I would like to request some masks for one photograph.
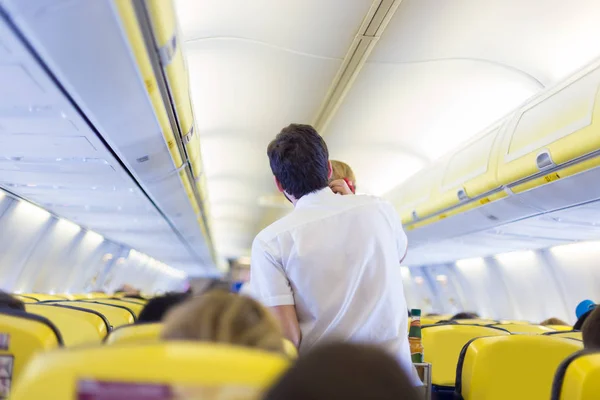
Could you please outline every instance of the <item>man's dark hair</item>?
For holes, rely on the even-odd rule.
[[[170,309],[191,297],[191,295],[187,293],[171,293],[159,296],[149,300],[142,310],[136,322],[141,323],[160,322],[164,316]]]
[[[479,318],[479,315],[477,313],[471,312],[461,312],[451,317],[451,321],[455,320],[470,319],[475,319]]]
[[[14,297],[6,292],[0,291],[0,308],[8,308],[23,311],[25,311],[25,306],[24,302],[19,299]]]
[[[600,307],[595,307],[595,309],[591,311],[583,324],[583,327],[581,328],[584,347],[587,349],[591,349],[600,350]]]
[[[329,156],[326,144],[323,139],[311,125],[291,124],[282,130],[269,145],[267,151],[272,172],[287,193],[298,199],[307,194],[328,187],[329,165],[328,167]]]
[[[394,358],[383,350],[379,348],[367,345],[340,343],[319,346],[299,359],[266,394],[263,400],[295,400],[366,399],[393,400],[398,399],[415,400],[420,398],[408,377]]]

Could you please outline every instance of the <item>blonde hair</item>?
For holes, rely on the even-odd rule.
[[[269,311],[256,301],[248,297],[220,290],[216,290],[187,301],[176,307],[165,316],[162,338],[168,340],[194,340],[223,343],[251,347],[274,352],[284,352],[281,328]]]
[[[332,175],[331,180],[343,179],[347,179],[352,182],[353,185],[356,186],[356,179],[354,173],[348,164],[340,161],[335,160],[331,160],[332,170]]]

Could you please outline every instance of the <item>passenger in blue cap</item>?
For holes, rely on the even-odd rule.
[[[581,330],[586,320],[597,305],[593,301],[589,300],[585,300],[580,302],[576,308],[576,315],[578,319],[573,328],[575,330]]]

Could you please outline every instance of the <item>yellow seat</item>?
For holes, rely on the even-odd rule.
[[[38,304],[27,304],[26,307],[27,312],[42,316],[49,320],[60,330],[65,346],[74,346],[83,344],[98,343],[106,337],[108,327],[104,320],[98,315],[84,309],[77,309],[52,305],[52,303],[40,303]]]
[[[499,322],[495,320],[487,319],[461,319],[457,320],[452,321],[458,324],[477,325],[482,325],[482,326],[498,324]]]
[[[131,324],[135,321],[132,313],[128,310],[115,305],[103,304],[85,301],[68,301],[64,302],[55,302],[54,304],[73,306],[80,308],[88,309],[99,312],[101,314],[107,319],[113,329],[120,326]]]
[[[123,299],[114,299],[105,298],[101,299],[95,299],[91,301],[103,304],[109,304],[116,305],[127,308],[135,315],[136,319],[139,315],[144,307],[145,306],[138,303],[132,302],[127,301]]]
[[[507,330],[512,333],[517,334],[541,334],[555,331],[545,326],[537,325],[511,324],[498,324],[500,325],[493,325]]]
[[[283,357],[273,354],[245,348],[222,345],[180,342],[137,345],[108,346],[52,352],[47,353],[35,359],[26,370],[15,389],[11,400],[37,400],[41,399],[68,400],[88,396],[94,399],[96,394],[110,390],[114,397],[129,398],[132,391],[160,392],[168,398],[209,399],[223,398],[254,399],[288,367],[288,361]],[[167,393],[175,394],[168,397]]]
[[[466,400],[498,400],[502,399],[523,400],[547,400],[550,396],[553,377],[558,365],[570,355],[582,349],[582,343],[574,340],[544,335],[511,335],[479,338],[472,341],[462,350],[457,368],[456,391]]]
[[[163,325],[160,323],[143,323],[121,326],[110,333],[106,340],[106,344],[112,345],[113,344],[136,343],[145,343],[158,341]],[[296,347],[288,339],[283,339],[284,345],[284,353],[291,359],[296,359],[298,355]]]
[[[106,342],[108,344],[139,343],[156,341],[158,341],[163,324],[159,323],[144,323],[142,324],[135,324],[122,326],[116,329],[107,337]]]
[[[556,373],[553,384],[551,400],[588,400],[597,399],[600,393],[600,352],[583,351],[573,355],[564,361],[559,367]]]
[[[500,323],[500,325],[506,324],[519,325],[531,325],[531,323],[527,321],[517,320],[501,320]]]
[[[38,301],[45,301],[62,300],[66,300],[68,299],[66,295],[54,295],[46,294],[32,293],[29,293],[25,294],[20,294],[20,297],[21,296],[37,300]]]
[[[424,350],[424,361],[432,364],[432,384],[439,386],[454,386],[456,373],[457,363],[462,349],[467,342],[478,337],[505,335],[510,335],[510,333],[501,329],[490,327],[465,325],[445,324],[440,324],[422,328],[422,338]]]
[[[573,329],[573,327],[572,326],[564,325],[548,325],[546,326],[556,331],[572,331]]]
[[[62,337],[57,327],[47,319],[41,316],[17,310],[1,310],[0,315],[0,381],[2,392],[18,379],[27,364],[37,354],[63,345]],[[0,393],[0,398],[5,398],[6,393]]]
[[[572,331],[557,331],[546,333],[544,334],[550,336],[574,339],[582,341],[583,340],[581,331],[574,331],[570,330]]]
[[[13,295],[14,298],[18,299],[24,303],[28,304],[29,303],[36,303],[39,301],[35,299],[34,298],[21,295]]]

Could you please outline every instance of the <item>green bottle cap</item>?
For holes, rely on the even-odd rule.
[[[421,310],[419,309],[411,309],[411,316],[421,316]]]

